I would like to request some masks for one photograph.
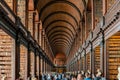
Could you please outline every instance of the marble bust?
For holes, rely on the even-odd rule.
[[[117,76],[118,80],[120,80],[120,65],[118,68],[118,75]]]

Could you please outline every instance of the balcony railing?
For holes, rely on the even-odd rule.
[[[116,0],[116,1],[107,12],[105,15],[105,26],[103,26],[104,29],[110,26],[115,20],[117,16],[117,13],[120,12],[120,0]]]
[[[6,3],[2,0],[0,0],[0,7],[1,7],[5,10],[8,15],[8,16],[15,24],[16,19],[15,18],[16,16]]]

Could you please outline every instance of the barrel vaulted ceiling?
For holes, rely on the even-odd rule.
[[[54,53],[54,54],[61,53],[65,53],[67,55],[74,41],[77,31],[77,30],[80,26],[79,27],[79,22],[81,21],[83,13],[85,6],[85,2],[88,0],[84,1],[86,0],[39,0],[38,3],[37,7],[39,14],[39,16],[42,22],[43,29],[44,29],[49,42],[52,49]]]

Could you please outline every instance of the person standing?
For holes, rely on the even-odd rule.
[[[79,73],[77,77],[77,80],[83,80],[83,75]]]

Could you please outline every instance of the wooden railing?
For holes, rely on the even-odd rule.
[[[23,32],[26,37],[28,34],[28,32],[26,31],[28,31],[26,27],[23,25],[21,21],[20,22],[20,28]]]
[[[0,0],[0,7],[1,7],[5,10],[8,15],[8,16],[15,24],[16,19],[15,18],[16,16],[7,4],[2,0]]]

